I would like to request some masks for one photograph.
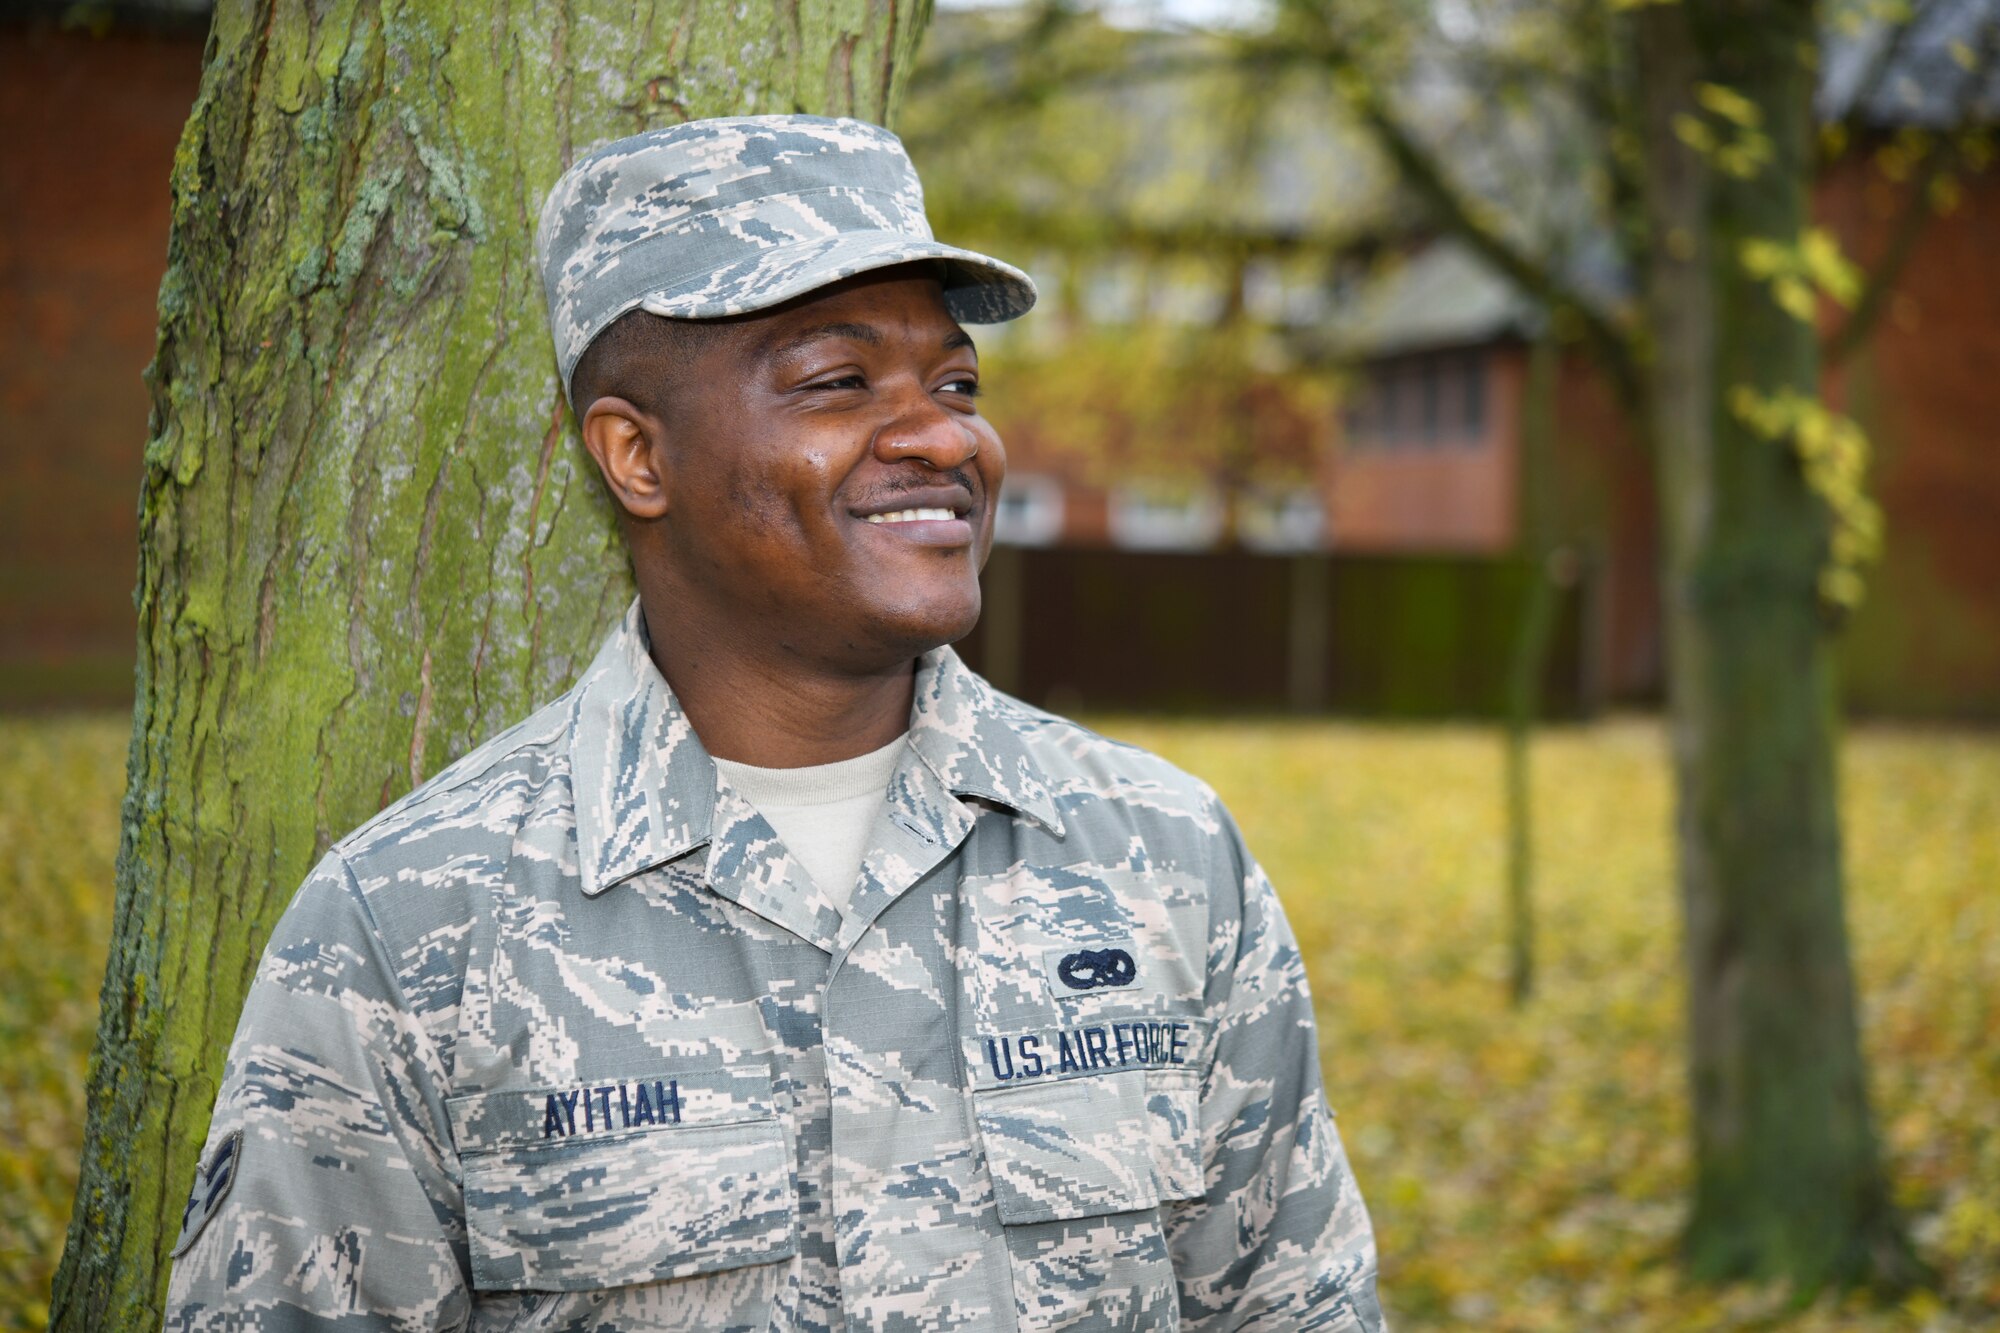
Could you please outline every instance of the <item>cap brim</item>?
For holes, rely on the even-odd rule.
[[[913,238],[904,232],[851,232],[773,248],[703,275],[698,281],[649,293],[634,306],[660,316],[681,319],[712,319],[770,308],[850,276],[912,262],[930,260],[944,263],[944,300],[951,315],[962,323],[987,324],[1008,321],[1025,314],[1036,302],[1036,288],[1025,272],[976,252]]]

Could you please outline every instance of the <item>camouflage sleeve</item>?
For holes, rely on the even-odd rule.
[[[208,1137],[177,1241],[164,1327],[175,1332],[337,1328],[347,1330],[461,1329],[469,1316],[468,1264],[438,1050],[409,1007],[360,888],[339,854],[329,854],[310,876],[272,933],[232,1042]]]
[[[1201,1113],[1206,1195],[1177,1207],[1168,1222],[1185,1330],[1337,1330],[1341,1333],[1379,1333],[1384,1324],[1376,1296],[1376,1255],[1371,1226],[1323,1093],[1311,999],[1299,950],[1271,884],[1246,850],[1232,818],[1216,802],[1222,832],[1210,882],[1212,909],[1207,1007],[1217,1022],[1213,1061],[1201,1085]]]

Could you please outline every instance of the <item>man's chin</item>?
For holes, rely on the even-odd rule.
[[[853,647],[863,650],[872,668],[886,669],[967,637],[977,625],[980,612],[980,600],[976,584],[969,595],[918,606],[905,605],[870,618],[869,631],[849,639]]]

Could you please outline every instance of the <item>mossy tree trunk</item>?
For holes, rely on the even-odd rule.
[[[1827,1282],[1909,1280],[1913,1265],[1890,1204],[1868,1108],[1844,924],[1842,855],[1836,797],[1838,715],[1831,624],[1817,584],[1829,550],[1828,507],[1807,483],[1796,448],[1753,431],[1738,413],[1746,395],[1818,394],[1817,331],[1778,305],[1770,285],[1745,270],[1745,241],[1797,242],[1809,219],[1817,15],[1812,0],[1687,0],[1643,8],[1634,27],[1644,95],[1651,264],[1647,427],[1656,447],[1687,971],[1696,1180],[1686,1253],[1700,1277],[1789,1277],[1809,1289]],[[1765,141],[1767,164],[1704,141],[1703,122],[1717,140]]]
[[[567,163],[598,141],[702,115],[800,111],[887,119],[929,13],[928,0],[812,0],[744,5],[735,0],[532,0],[494,5],[380,0],[224,0],[215,13],[198,99],[178,150],[142,498],[138,681],[111,952],[92,1067],[81,1183],[51,1307],[57,1330],[157,1329],[172,1243],[238,1011],[268,929],[324,846],[444,762],[565,687],[630,594],[623,552],[558,390],[531,235],[541,196]]]

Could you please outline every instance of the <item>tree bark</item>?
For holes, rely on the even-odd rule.
[[[323,847],[437,767],[565,687],[630,594],[624,553],[556,382],[531,234],[542,195],[566,164],[599,141],[703,115],[800,111],[888,118],[929,14],[928,0],[841,0],[745,5],[732,0],[524,0],[492,6],[381,0],[249,0],[217,6],[198,98],[178,149],[141,509],[138,678],[112,942],[90,1082],[82,1176],[51,1308],[59,1331],[159,1328],[171,1246],[240,1004],[271,924]]]
[[[1516,508],[1520,524],[1517,559],[1523,570],[1522,598],[1508,670],[1504,746],[1504,804],[1507,830],[1506,911],[1509,998],[1517,1008],[1528,1003],[1535,985],[1535,923],[1533,901],[1533,822],[1531,780],[1531,747],[1553,636],[1556,606],[1556,548],[1550,491],[1558,349],[1552,335],[1544,331],[1531,346],[1521,425],[1520,486]]]
[[[1729,406],[1735,392],[1818,394],[1816,331],[1779,308],[1765,284],[1745,272],[1739,246],[1752,237],[1795,243],[1808,221],[1816,11],[1810,0],[1687,0],[1642,8],[1635,25],[1645,101],[1652,346],[1646,399],[1663,515],[1662,570],[1688,984],[1695,1177],[1686,1253],[1698,1277],[1789,1277],[1809,1289],[1830,1282],[1906,1282],[1915,1272],[1886,1190],[1867,1102],[1843,916],[1841,847],[1836,801],[1837,715],[1832,626],[1820,603],[1816,578],[1827,553],[1828,511],[1807,485],[1794,450],[1754,433]],[[1747,97],[1772,155],[1761,171],[1732,175],[1690,144],[1689,118],[1700,118],[1703,85]]]

